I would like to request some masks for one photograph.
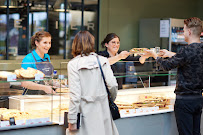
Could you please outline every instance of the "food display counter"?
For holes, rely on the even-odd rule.
[[[60,134],[64,134],[65,131],[62,126],[59,126],[61,114],[68,111],[68,93],[67,82],[67,77],[64,79],[59,79],[58,75],[52,76],[45,76],[41,71],[30,68],[26,70],[21,68],[21,63],[1,63],[0,66],[0,131],[2,135],[4,134],[8,135],[11,134],[15,135],[16,134],[41,134],[45,135],[46,134],[53,135]],[[46,94],[47,93],[39,94],[42,92],[37,92],[37,90],[33,90],[33,92],[29,93],[32,90],[28,90],[22,87],[22,82],[31,82],[43,84],[48,85],[54,89],[56,93]]]
[[[20,68],[15,66],[11,73],[5,77],[0,79],[0,91],[5,91],[1,93],[1,97],[7,97],[7,100],[2,101],[8,104],[1,104],[0,111],[1,118],[0,125],[0,129],[1,135],[20,135],[24,134],[35,135],[64,135],[67,130],[63,127],[64,121],[64,112],[68,112],[68,104],[69,98],[67,76],[64,74],[67,69],[67,61],[60,64],[61,70],[58,71],[59,76],[43,77],[41,80],[35,77],[29,78],[17,77],[15,70]],[[122,77],[125,78],[137,78],[137,88],[134,87],[135,85],[129,84],[133,87],[124,88],[118,91],[116,102],[120,110],[121,118],[114,121],[117,127],[120,135],[136,135],[134,134],[143,135],[147,134],[156,135],[174,135],[178,134],[173,110],[173,105],[175,101],[175,96],[174,92],[175,86],[160,86],[152,87],[151,79],[155,76],[161,76],[176,75],[172,74],[160,72],[137,72],[128,74],[122,73],[116,76],[118,78]],[[55,94],[35,95],[22,95],[24,91],[20,84],[24,81],[44,81],[46,85],[53,85],[55,81],[60,84]],[[5,72],[5,68],[0,70]],[[15,123],[11,122],[15,119]],[[142,80],[144,77],[146,81]],[[67,88],[61,88],[65,86]]]

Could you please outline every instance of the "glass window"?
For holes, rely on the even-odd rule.
[[[98,23],[97,19],[98,17],[98,0],[85,0],[84,3],[84,29],[89,31],[95,38],[95,45],[96,45],[98,38],[97,36],[98,28],[97,29]],[[98,46],[95,46],[95,50],[96,48]]]
[[[72,42],[76,33],[81,30],[83,25],[84,30],[89,30],[94,36],[97,41],[97,30],[98,32],[97,24],[98,0],[84,0],[84,4],[82,7],[82,0],[68,0],[65,6],[64,0],[56,0],[50,1],[47,4],[46,1],[36,0],[31,0],[28,6],[27,1],[19,0],[13,0],[9,1],[9,23],[7,24],[7,5],[6,0],[1,0],[0,3],[1,8],[0,9],[0,59],[5,59],[6,53],[6,43],[8,37],[8,48],[9,59],[21,59],[32,50],[30,44],[30,39],[35,33],[39,31],[44,30],[48,31],[52,36],[52,46],[49,52],[51,59],[55,59],[72,58],[71,52],[71,48]],[[9,35],[7,38],[7,25]],[[65,7],[67,8],[65,17]],[[82,17],[82,8],[84,11]]]
[[[3,55],[4,57],[6,53],[6,34],[7,36],[6,27],[7,27],[6,22],[6,15],[4,14],[0,14],[0,58],[3,59],[4,59]]]

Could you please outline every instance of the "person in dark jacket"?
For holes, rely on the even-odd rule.
[[[175,114],[178,130],[180,135],[200,135],[200,128],[202,109],[202,101],[203,79],[203,44],[200,40],[200,36],[202,31],[202,22],[199,18],[194,17],[184,20],[184,33],[185,41],[189,44],[182,48],[179,52],[175,53],[166,50],[162,50],[163,57],[169,57],[168,59],[164,59],[160,57],[159,58],[155,52],[147,51],[155,58],[157,63],[159,64],[161,68],[167,71],[177,67],[177,76],[175,92],[176,96],[176,99],[174,107]]]
[[[120,40],[119,36],[118,36],[114,33],[109,33],[104,39],[101,43],[102,47],[103,47],[107,48],[103,51],[98,52],[98,54],[108,58],[110,64],[115,76],[118,75],[124,75],[126,72],[126,68],[125,62],[117,62],[121,60],[126,61],[137,61],[133,63],[135,66],[143,64],[148,57],[149,56],[134,56],[136,57],[130,56],[130,52],[126,51],[119,51],[120,45]],[[121,78],[117,78],[118,85],[118,89],[122,89],[123,81],[124,83],[124,79],[122,76]],[[135,77],[134,80],[136,79]]]

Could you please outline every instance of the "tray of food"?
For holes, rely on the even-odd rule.
[[[12,109],[0,108],[0,116],[1,120],[6,121],[7,121],[12,117],[16,118],[14,119],[16,120],[20,120],[27,119],[31,116],[30,115],[28,112],[20,111],[16,109]]]
[[[146,51],[146,50],[150,50],[147,48],[132,48],[130,51],[130,53],[138,55],[144,54]]]
[[[18,69],[17,69],[13,72],[15,73],[17,78],[20,78],[31,79],[35,78],[35,74],[43,74],[44,78],[45,76],[46,75],[42,72],[38,70],[28,67],[27,69],[22,69],[24,68]]]

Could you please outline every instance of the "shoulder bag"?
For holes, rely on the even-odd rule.
[[[119,119],[120,118],[120,114],[117,106],[113,101],[111,97],[111,92],[110,94],[109,90],[107,86],[107,83],[106,83],[104,75],[100,62],[98,55],[97,54],[97,59],[100,69],[103,79],[106,89],[106,90],[108,94],[109,105],[111,113],[113,120]]]

